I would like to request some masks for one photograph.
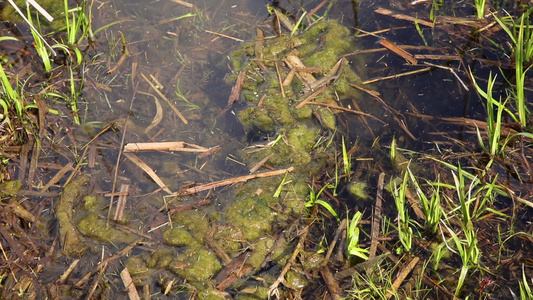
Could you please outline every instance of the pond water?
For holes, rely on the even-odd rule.
[[[82,91],[78,103],[82,126],[73,126],[72,116],[58,116],[50,130],[55,136],[44,142],[40,163],[54,166],[39,170],[40,187],[52,179],[68,163],[68,172],[76,168],[79,174],[61,177],[51,188],[51,194],[30,195],[31,183],[23,187],[29,197],[39,197],[56,208],[41,208],[43,221],[50,235],[44,243],[54,243],[63,253],[51,258],[37,280],[41,293],[53,294],[52,284],[68,286],[65,297],[125,297],[119,273],[127,266],[142,297],[161,299],[189,298],[208,299],[260,299],[275,291],[270,288],[297,247],[306,248],[297,256],[302,265],[286,273],[285,292],[280,286],[281,298],[297,295],[310,299],[314,293],[325,294],[325,284],[318,279],[322,238],[331,241],[338,222],[326,212],[317,223],[322,232],[309,232],[308,241],[300,242],[301,231],[307,233],[309,212],[316,218],[317,211],[305,206],[311,191],[336,182],[338,174],[343,181],[327,194],[335,210],[342,216],[346,210],[368,211],[372,204],[362,196],[358,199],[346,191],[348,186],[366,182],[371,199],[375,197],[379,172],[395,173],[389,159],[389,146],[393,140],[402,148],[411,150],[415,161],[425,152],[450,152],[457,148],[452,140],[476,141],[476,135],[460,118],[485,120],[485,109],[465,72],[470,69],[479,78],[487,78],[489,63],[500,60],[490,44],[484,51],[477,48],[479,39],[468,26],[447,18],[449,25],[434,27],[412,20],[403,20],[378,12],[381,7],[406,15],[427,17],[433,3],[428,1],[414,5],[405,1],[259,1],[255,0],[151,1],[112,1],[93,4],[93,29],[99,29],[94,42],[83,52],[90,62],[76,68],[75,81]],[[309,95],[303,85],[289,83],[284,92],[279,86],[290,70],[281,63],[293,48],[301,52],[310,43],[326,48],[329,43],[345,41],[349,44],[315,76],[329,79],[327,106],[300,114],[283,101]],[[294,31],[302,44],[294,47],[290,32],[267,10],[267,5],[296,23],[303,12],[316,10],[305,26],[326,14],[330,23],[315,35]],[[110,193],[119,191],[125,185],[128,197],[122,217],[108,225]],[[160,142],[184,142],[184,149],[122,153],[123,146]],[[280,33],[288,38],[281,46],[284,55],[255,66],[258,40],[264,43],[265,54],[275,48]],[[471,3],[443,4],[440,10],[457,13],[456,18],[472,17]],[[381,45],[383,38],[400,46],[419,60],[414,65]],[[344,174],[335,167],[342,157],[342,142],[352,151],[353,163]],[[240,71],[246,70],[242,95],[233,103],[227,104]],[[56,280],[77,257],[81,262],[66,284]],[[287,106],[290,121],[272,112],[273,105]],[[225,180],[229,182],[197,192],[193,187]],[[338,61],[343,71],[326,73]],[[56,187],[70,181],[59,197]],[[341,80],[353,85],[346,92],[340,85]],[[337,262],[338,271],[348,267],[348,263]],[[84,281],[85,274],[94,274],[93,279]],[[418,169],[420,175],[429,174],[428,170]],[[68,234],[73,231],[83,233],[74,237]],[[494,32],[494,41],[504,36]],[[264,179],[249,174],[267,174]],[[264,37],[259,39],[257,28],[261,29]],[[257,163],[259,172],[249,171]],[[349,279],[341,287],[350,289]],[[349,33],[334,36],[333,31]],[[303,77],[306,71],[294,71]],[[499,7],[511,6],[504,2]]]

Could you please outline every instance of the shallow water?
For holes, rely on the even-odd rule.
[[[208,148],[220,146],[220,151],[204,158],[192,153],[170,152],[154,152],[137,154],[163,181],[172,192],[193,183],[207,183],[249,173],[242,150],[251,143],[276,138],[264,133],[246,133],[235,115],[247,105],[240,101],[222,115],[232,87],[223,78],[236,71],[231,68],[229,56],[244,43],[255,39],[257,26],[263,28],[267,37],[273,37],[272,20],[264,6],[272,1],[206,1],[194,1],[195,9],[170,1],[124,1],[104,2],[93,10],[95,29],[115,21],[120,22],[98,33],[96,43],[86,51],[94,60],[77,74],[85,80],[81,105],[83,126],[73,132],[60,132],[80,147],[86,143],[104,126],[116,122],[118,130],[106,132],[93,144],[97,165],[83,168],[84,172],[92,174],[95,194],[110,193],[114,181],[130,184],[130,199],[126,207],[126,226],[153,235],[147,245],[133,250],[133,256],[155,252],[162,239],[163,230],[153,228],[168,226],[168,216],[157,211],[170,197],[163,197],[164,193],[155,193],[160,187],[139,168],[126,159],[121,159],[117,177],[114,173],[122,137],[125,143],[165,141],[180,141]],[[470,64],[475,73],[477,62],[466,60],[425,60],[456,71],[457,77],[448,69],[434,67],[421,73],[383,80],[362,87],[379,93],[385,104],[364,93],[359,99],[343,99],[343,106],[353,108],[357,105],[362,111],[378,118],[386,124],[346,113],[337,114],[338,132],[346,137],[347,144],[351,146],[357,142],[365,149],[374,144],[388,146],[393,138],[398,139],[400,146],[415,151],[435,149],[434,144],[446,145],[448,140],[442,136],[442,131],[454,138],[474,139],[474,135],[467,135],[464,128],[445,121],[443,117],[459,117],[480,118],[484,109],[470,85],[468,91],[460,81],[468,82],[468,77],[460,67],[462,63]],[[378,7],[391,7],[398,11],[413,15],[415,11],[427,12],[427,5],[412,6],[386,1],[338,1],[332,5],[329,16],[347,26],[370,32],[390,28],[377,36],[358,37],[355,42],[357,50],[346,56],[352,65],[358,64],[363,81],[426,68],[407,64],[403,59],[384,49],[374,52],[363,51],[379,48],[380,36],[400,45],[426,46],[408,51],[414,54],[453,54],[471,51],[472,37],[464,36],[468,30],[454,24],[446,30],[421,27],[422,37],[410,23],[374,13]],[[212,205],[194,208],[190,218],[202,217],[232,204],[234,190],[224,187],[208,193]],[[94,242],[80,267],[80,272],[92,270],[102,255],[115,254],[117,249],[108,244]],[[160,90],[189,121],[185,124],[147,83],[141,74],[158,79],[162,86]],[[302,7],[308,11],[323,1],[275,1],[280,9],[296,15]],[[40,276],[44,283],[62,272],[66,266],[62,261]],[[52,154],[41,159],[61,165],[72,160],[71,154]],[[163,106],[161,122],[149,131],[144,132],[157,114],[156,100]],[[207,191],[179,200],[173,204],[193,204],[203,199]],[[121,33],[125,37],[129,54],[120,66],[116,66],[122,54]],[[383,154],[362,151],[361,158],[385,159]],[[374,184],[376,174],[358,174],[359,178]],[[454,10],[470,16],[470,8]],[[354,170],[365,162],[354,162]],[[76,207],[83,218],[85,213],[81,207]],[[324,14],[327,5],[316,13]],[[360,205],[347,201],[349,207]],[[112,268],[121,269],[117,262]]]

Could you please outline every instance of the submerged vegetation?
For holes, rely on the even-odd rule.
[[[26,19],[10,18],[1,31],[2,59],[0,70],[0,212],[3,216],[0,226],[0,298],[29,297],[113,298],[117,297],[171,299],[182,296],[194,299],[312,299],[321,297],[337,299],[532,299],[533,282],[532,250],[533,175],[531,166],[533,130],[531,94],[533,57],[532,9],[520,1],[416,1],[406,5],[393,1],[309,1],[277,1],[259,9],[262,19],[220,1],[155,2],[151,5],[81,2],[39,3],[54,13],[52,22],[20,3]],[[1,15],[14,16],[11,5],[3,4]],[[156,12],[158,19],[145,21],[144,10]],[[258,6],[246,0],[242,5]]]

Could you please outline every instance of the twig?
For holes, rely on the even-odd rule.
[[[429,66],[428,68],[418,69],[420,70],[411,71],[403,73],[387,76],[369,80],[362,82],[362,84],[368,84],[390,79],[394,79],[399,78],[405,76],[411,75],[428,71],[432,70],[431,69]]]
[[[321,266],[320,271],[321,275],[324,280],[333,300],[338,300],[343,298],[342,295],[342,290],[337,282],[328,266]]]
[[[435,27],[433,23],[403,14],[396,13],[390,10],[383,8],[379,8],[375,10],[376,13],[384,15],[387,15],[397,19],[408,21],[413,23],[417,23],[431,28]]]
[[[380,45],[384,46],[384,47],[393,52],[407,61],[412,64],[415,65],[417,64],[417,59],[412,56],[411,54],[395,45],[395,44],[386,39],[382,39],[380,42]]]
[[[289,270],[299,254],[303,250],[303,246],[308,234],[310,225],[308,225],[303,229],[301,234],[297,245],[291,257],[282,270],[280,274],[273,284],[269,288],[268,295],[271,296],[275,295],[279,300],[279,289],[278,291],[279,284],[285,282],[284,277]]]
[[[137,143],[129,143],[124,146],[124,152],[131,152],[154,151],[171,151],[194,152],[205,152],[210,149],[196,145],[188,143],[181,141],[175,141],[173,142],[159,142]]]
[[[214,32],[209,30],[205,30],[205,32],[220,36],[226,38],[234,40],[240,42],[244,42],[244,40],[227,35],[220,33]]]
[[[245,182],[252,179],[268,177],[280,175],[294,170],[294,167],[289,167],[289,168],[272,171],[254,174],[241,176],[219,181],[214,182],[190,188],[185,189],[171,194],[175,196],[180,196],[194,194],[203,191],[212,189],[223,186],[240,182]]]
[[[372,217],[371,239],[371,243],[368,256],[370,260],[375,257],[377,249],[378,243],[379,243],[378,238],[380,230],[381,218],[382,208],[383,194],[383,190],[385,174],[383,172],[379,174],[378,181],[378,186],[375,203],[374,210]],[[371,271],[371,268],[366,270],[368,275]]]
[[[389,299],[394,295],[394,293],[400,286],[408,275],[416,265],[420,259],[419,257],[414,257],[409,263],[406,267],[401,269],[402,270],[398,275],[396,279],[393,283],[392,287],[388,290],[386,294],[386,298]]]
[[[188,121],[179,111],[165,95],[142,73],[141,74],[141,75],[143,78],[150,86],[161,98],[167,102],[167,103],[178,117],[182,120],[183,123],[188,124]]]
[[[315,105],[324,106],[333,109],[335,109],[356,114],[359,115],[368,117],[381,123],[385,125],[387,124],[375,116],[363,112],[350,109],[335,105],[325,103],[309,102],[306,104],[311,105]]]
[[[326,264],[329,260],[338,241],[342,233],[346,228],[347,222],[346,218],[344,218],[338,227],[335,233],[333,240],[329,246],[329,248],[324,259],[324,263]]]
[[[66,281],[66,280],[68,277],[72,272],[77,265],[79,263],[80,259],[77,259],[73,261],[61,276],[55,283],[59,285]]]
[[[170,194],[172,194],[172,192],[160,178],[156,173],[156,172],[137,156],[131,153],[123,153],[124,157],[125,156],[136,165],[149,175],[151,179],[155,182],[166,192]]]
[[[140,300],[139,294],[138,293],[136,289],[130,274],[127,268],[125,268],[121,271],[120,275],[125,287],[128,292],[129,299],[132,300]]]
[[[113,177],[113,182],[112,186],[111,193],[115,193],[120,164],[121,159],[123,154],[123,147],[124,147],[128,121],[129,121],[130,115],[128,114],[126,118],[126,122],[124,124],[122,132],[122,136],[119,150],[117,156]],[[114,196],[111,196],[109,204],[108,212],[106,222],[106,229],[108,225],[109,227],[109,222],[111,215],[112,208],[114,200]],[[133,94],[131,100],[129,109],[132,110],[134,101],[139,83],[137,82],[133,90]]]

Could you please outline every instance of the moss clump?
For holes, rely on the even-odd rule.
[[[177,214],[173,215],[172,219],[176,224],[181,225],[188,229],[192,236],[199,241],[202,241],[204,236],[207,234],[210,228],[209,222],[207,217],[205,214],[198,211],[190,211],[186,213]]]
[[[306,270],[312,270],[317,269],[321,267],[324,261],[324,257],[323,255],[316,252],[314,252],[304,251],[302,257],[303,255],[303,259],[301,259],[302,263],[304,266]]]
[[[275,242],[274,238],[268,237],[264,237],[260,239],[253,245],[253,252],[250,256],[247,261],[247,263],[254,267],[255,269],[259,269]]]
[[[22,184],[20,180],[15,180],[17,181],[8,181],[1,183],[0,184],[0,197],[14,196],[17,195],[22,186]]]
[[[367,188],[367,183],[365,182],[354,182],[350,184],[349,184],[347,189],[351,196],[358,200],[365,200],[370,198],[366,190]]]
[[[135,236],[129,233],[120,231],[106,224],[107,222],[103,219],[101,219],[99,215],[95,213],[89,213],[79,221],[77,225],[78,230],[84,235],[88,237],[93,238],[101,242],[106,242],[115,244],[124,243],[130,243],[135,240]]]
[[[243,248],[243,244],[242,244],[245,240],[243,236],[242,231],[236,226],[232,225],[228,225],[224,226],[220,225],[221,226],[217,226],[217,229],[213,237],[222,248],[232,256],[238,253]]]
[[[95,211],[103,207],[103,198],[93,194],[89,195],[87,195],[83,197],[82,201],[83,205],[83,209],[87,211]]]
[[[164,269],[168,267],[172,261],[175,254],[173,250],[169,248],[161,247],[156,249],[150,253],[142,253],[144,254],[129,257],[125,265],[131,275],[135,285],[140,286],[151,283],[151,278],[154,274],[156,270]]]
[[[237,199],[227,207],[226,212],[227,222],[236,226],[241,229],[245,238],[250,241],[253,241],[266,234],[270,231],[276,213],[270,209],[265,201],[260,197],[250,197],[248,198],[243,198]]]
[[[153,252],[149,255],[145,256],[144,259],[146,263],[146,266],[150,268],[155,268],[159,269],[168,267],[170,263],[171,263],[174,256],[175,255],[173,250],[168,248],[163,247],[159,247],[161,248],[158,248]]]
[[[200,243],[195,239],[193,237],[186,229],[174,227],[165,231],[163,235],[163,238],[166,243],[173,246],[178,246],[199,247]]]
[[[352,50],[354,44],[349,28],[333,21],[315,24],[298,36],[284,36],[265,41],[261,63],[267,68],[258,68],[256,61],[260,58],[248,58],[255,54],[251,43],[234,53],[234,66],[238,66],[234,74],[244,71],[246,75],[243,85],[242,95],[247,101],[247,107],[237,115],[249,136],[260,136],[266,133],[273,137],[282,136],[275,145],[246,154],[245,159],[250,165],[268,157],[267,165],[278,167],[294,166],[294,170],[284,178],[288,183],[282,187],[280,197],[273,196],[281,181],[280,177],[255,179],[242,185],[236,193],[233,202],[226,207],[219,221],[227,223],[226,228],[233,226],[237,229],[216,237],[218,242],[223,242],[229,236],[234,236],[227,245],[234,251],[246,243],[254,246],[247,263],[258,269],[275,241],[268,237],[275,222],[285,223],[292,217],[297,217],[305,214],[305,199],[309,193],[308,179],[319,173],[333,155],[324,143],[319,143],[323,136],[336,129],[336,111],[329,108],[313,105],[297,106],[302,100],[308,99],[312,92],[300,73],[296,75],[291,83],[281,89],[278,74],[284,80],[290,70],[283,61],[289,53],[296,56],[308,67],[319,66],[320,70],[314,70],[313,76],[318,80],[332,69],[343,55]],[[329,83],[321,93],[312,97],[311,102],[334,104],[345,97],[355,97],[357,93],[350,85],[361,81],[350,65],[346,64],[332,77],[327,77],[320,81]],[[271,257],[277,264],[285,264],[291,255],[293,246],[287,244],[276,248]],[[285,278],[288,284],[296,288],[302,288],[306,283],[305,278],[292,270]],[[268,290],[261,294],[239,295],[238,299],[264,299]],[[316,268],[320,263],[319,259],[310,255],[306,262],[309,268]]]
[[[170,269],[182,278],[186,279],[193,282],[201,282],[209,279],[215,275],[221,268],[221,264],[215,254],[205,249],[194,249],[192,248],[187,250],[182,254],[179,255],[170,265]],[[181,267],[184,263],[188,267]]]
[[[62,241],[62,251],[64,255],[69,256],[80,257],[85,254],[89,248],[78,232],[74,224],[74,206],[81,195],[87,192],[87,185],[90,180],[90,176],[79,176],[66,185],[63,190],[60,198],[56,206],[56,210],[55,214],[57,219],[58,219],[60,232],[60,241]]]
[[[136,255],[138,256],[133,256],[128,259],[126,263],[126,267],[131,275],[135,285],[141,285],[145,282],[147,282],[153,272],[153,269],[147,266],[146,262],[141,255]]]
[[[300,289],[304,287],[305,286],[307,282],[304,276],[292,270],[288,271],[285,277],[285,282],[290,286],[295,289]]]
[[[253,293],[246,293],[248,294],[243,293],[238,295],[235,299],[240,300],[254,300],[269,299],[270,297],[269,292],[269,288],[267,287],[255,285],[253,286],[248,286],[244,287],[249,291],[253,291]]]

